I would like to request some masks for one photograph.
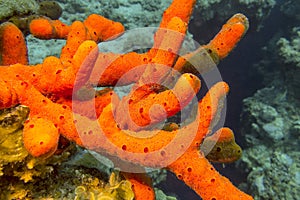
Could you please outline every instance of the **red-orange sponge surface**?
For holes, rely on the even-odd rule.
[[[57,148],[58,141],[59,137],[58,129],[55,126],[51,121],[41,118],[32,118],[24,125],[23,136],[24,146],[30,154],[36,157],[43,155],[52,155],[53,153]]]

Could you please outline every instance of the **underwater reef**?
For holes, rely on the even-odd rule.
[[[115,168],[121,168],[122,179],[113,172],[110,176],[108,183],[102,183],[97,179],[90,180],[87,187],[85,182],[76,186],[74,199],[155,199],[157,191],[153,188],[151,180],[144,168],[163,168],[172,172],[182,181],[204,199],[223,199],[225,190],[231,190],[227,198],[237,198],[252,199],[252,197],[235,187],[229,180],[218,173],[209,161],[226,163],[235,161],[240,158],[242,149],[235,142],[233,131],[225,126],[213,131],[214,126],[219,120],[225,97],[230,88],[223,80],[212,84],[201,101],[195,103],[197,114],[189,122],[177,121],[160,125],[166,118],[174,116],[190,103],[200,89],[201,83],[197,75],[213,70],[216,65],[230,53],[245,34],[249,26],[247,17],[239,13],[234,15],[225,22],[218,34],[208,43],[180,57],[177,55],[183,42],[189,20],[196,1],[188,0],[174,0],[164,12],[159,27],[153,36],[153,46],[145,52],[131,52],[119,54],[99,51],[98,43],[116,39],[125,32],[125,27],[120,23],[96,14],[91,14],[82,21],[75,21],[70,24],[41,15],[29,20],[25,27],[31,35],[42,40],[62,39],[66,41],[58,57],[48,56],[39,64],[31,65],[28,57],[26,37],[18,24],[7,21],[0,25],[1,47],[1,86],[0,107],[3,112],[3,129],[1,145],[4,157],[9,153],[18,157],[14,160],[4,159],[1,163],[2,174],[1,178],[5,181],[15,178],[17,183],[4,185],[6,193],[2,194],[4,198],[29,198],[35,195],[31,183],[46,178],[48,173],[59,178],[59,168],[55,165],[60,165],[73,154],[72,147],[80,147],[103,154],[113,161]],[[130,93],[120,99],[110,86],[126,85],[134,83]],[[19,141],[14,145],[24,153],[20,155],[6,148],[13,142]],[[216,150],[208,152],[200,150],[204,139],[208,145],[204,149],[215,146]],[[51,195],[62,197],[66,192]],[[13,110],[21,105],[20,111]]]
[[[243,157],[238,164],[238,167],[242,167],[248,172],[247,179],[247,183],[241,185],[253,195],[255,199],[271,199],[275,197],[278,199],[295,199],[299,198],[300,192],[300,170],[299,159],[300,153],[299,144],[300,96],[299,84],[300,72],[299,64],[300,46],[299,15],[297,15],[299,8],[297,1],[279,1],[272,15],[276,24],[274,32],[261,49],[262,60],[252,65],[254,73],[262,77],[263,87],[256,91],[253,95],[243,100],[243,110],[241,116],[241,132],[246,141]],[[270,17],[269,23],[273,21]]]
[[[299,20],[296,3],[292,1],[251,1],[211,0],[203,1],[181,0],[152,1],[132,0],[96,0],[84,1],[61,0],[57,1],[0,1],[6,12],[1,12],[0,48],[0,85],[1,89],[0,100],[0,187],[2,192],[0,199],[145,199],[180,199],[181,194],[189,191],[194,199],[272,199],[275,195],[280,199],[295,199],[299,194],[299,148],[297,144],[300,129],[299,106],[299,28],[297,24]],[[206,83],[201,79],[228,56],[248,30],[248,16],[250,23],[250,34],[262,31],[274,8],[280,10],[286,21],[286,27],[273,36],[262,50],[263,60],[253,65],[253,72],[263,77],[264,88],[244,100],[241,118],[241,136],[245,142],[242,148],[236,143],[233,131],[226,127],[215,126],[222,120],[221,112],[229,86],[224,82],[208,84],[208,92],[199,87]],[[214,168],[214,162],[226,165],[238,160],[235,170],[244,171],[248,179],[237,187]],[[179,32],[184,35],[173,35],[169,32],[163,33],[155,29],[156,35],[146,39],[135,35],[127,37],[125,42],[120,42],[124,31],[144,27],[158,27]],[[183,141],[192,141],[172,163],[164,164],[170,153],[160,149],[176,136],[180,138],[171,154],[185,145]],[[190,190],[170,192],[161,187],[161,183],[172,185],[174,182],[166,182],[170,173],[174,174],[176,181],[188,186]],[[101,77],[92,77],[93,69],[107,64],[111,64]],[[134,73],[122,79],[121,77],[137,66],[145,64],[153,66]],[[160,64],[181,72],[175,75],[156,65]],[[98,129],[95,121],[100,124],[106,139],[95,134]],[[135,48],[134,43],[143,44],[146,48],[139,51],[126,51]],[[155,104],[168,111],[164,113],[159,108],[154,115],[150,109]],[[115,169],[118,163],[130,171]],[[200,47],[194,44],[195,37],[204,46]],[[146,139],[138,135],[149,134],[155,135]],[[194,101],[199,90],[204,94]],[[115,146],[110,146],[104,141],[111,141]],[[140,156],[133,156],[123,152],[131,152]],[[234,54],[243,54],[243,50],[238,50]],[[165,71],[169,76],[161,78]],[[8,32],[14,34],[10,38]]]

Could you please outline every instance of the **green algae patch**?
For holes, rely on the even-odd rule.
[[[20,162],[24,160],[28,156],[28,152],[26,150],[23,145],[22,138],[22,130],[24,121],[27,119],[29,112],[29,108],[24,106],[18,106],[12,108],[0,110],[0,176],[3,174],[2,171],[3,166],[9,163],[16,162]]]
[[[91,179],[89,182],[83,182],[83,185],[78,186],[75,190],[75,200],[95,200],[93,199],[102,200],[133,200],[134,198],[134,193],[131,187],[131,183],[129,181],[121,179],[118,172],[114,171],[110,176],[108,183],[106,184],[100,181],[96,178]]]

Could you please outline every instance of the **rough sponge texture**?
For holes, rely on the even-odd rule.
[[[26,122],[24,129],[23,139],[25,147],[30,154],[37,157],[43,155],[52,155],[55,150],[56,152],[59,136],[59,134],[57,129],[51,121],[40,118],[33,118]],[[37,134],[35,133],[40,133],[43,132],[43,134]]]
[[[226,178],[219,174],[198,149],[203,140],[213,129],[220,118],[221,110],[224,104],[224,99],[229,90],[229,86],[224,82],[220,81],[212,86],[203,98],[197,103],[198,111],[193,122],[167,131],[155,126],[158,123],[164,121],[164,112],[157,112],[151,113],[151,106],[160,105],[166,109],[167,118],[174,115],[190,102],[200,88],[200,80],[188,71],[183,74],[173,74],[171,69],[177,61],[177,55],[182,43],[193,8],[196,0],[174,0],[164,13],[160,25],[164,30],[158,29],[154,35],[154,42],[152,47],[145,53],[130,52],[125,54],[119,54],[99,52],[97,43],[124,31],[123,27],[120,23],[112,21],[98,15],[90,15],[84,22],[76,21],[69,25],[61,25],[57,26],[54,20],[39,21],[35,23],[37,19],[31,21],[30,28],[32,34],[43,39],[59,38],[68,40],[63,48],[59,58],[52,56],[48,57],[40,64],[30,66],[19,63],[0,67],[1,81],[1,88],[5,91],[5,95],[0,96],[3,108],[9,108],[21,104],[29,107],[30,113],[23,130],[23,144],[32,157],[46,158],[52,158],[58,147],[64,144],[61,140],[65,139],[82,147],[137,165],[145,167],[160,167],[165,168],[175,173],[179,179],[183,181],[204,199],[252,199],[252,197],[244,193],[237,188]],[[242,13],[231,17],[206,47],[219,60],[223,59],[235,46],[247,30],[247,19]],[[90,95],[89,89],[94,91],[94,85],[111,87],[128,72],[142,62],[146,67],[126,77],[124,84],[134,83],[131,92],[120,100],[112,91],[106,91],[99,95]],[[136,168],[130,171],[129,175],[122,174],[131,182],[136,200],[145,199],[155,199],[153,188],[149,178],[137,174]],[[122,105],[129,105],[129,113],[138,117],[132,119],[141,126],[137,129],[128,124],[124,125],[115,115],[123,117],[123,112],[115,112],[127,108]],[[91,75],[94,71],[101,69],[106,62],[110,63],[102,73],[102,77],[112,77],[107,79],[93,80]],[[225,142],[233,141],[233,135],[230,129],[225,128],[218,131],[227,137],[219,137]],[[29,181],[33,173],[25,174],[24,181]],[[45,28],[39,28],[40,24],[55,31],[45,31]],[[195,60],[200,62],[205,57],[195,56]],[[163,87],[163,82],[169,83],[172,87]],[[93,116],[87,111],[97,109]],[[86,104],[86,109],[75,104]],[[5,53],[2,57],[8,57],[11,53]],[[149,130],[144,125],[153,125]],[[191,54],[196,55],[202,51],[196,51]],[[103,23],[104,27],[98,27],[99,23]],[[164,65],[165,70],[161,70],[160,65]],[[175,35],[171,32],[181,33]],[[183,64],[190,61],[186,59]],[[153,117],[151,121],[146,118]],[[148,137],[136,137],[139,135]]]

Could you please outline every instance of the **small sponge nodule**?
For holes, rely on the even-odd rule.
[[[41,118],[31,118],[30,120],[25,123],[23,133],[23,139],[24,145],[28,152],[32,155],[36,157],[42,156],[49,156],[53,154],[57,148],[59,136],[59,134],[58,130],[52,122],[48,120]]]

